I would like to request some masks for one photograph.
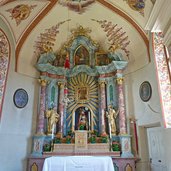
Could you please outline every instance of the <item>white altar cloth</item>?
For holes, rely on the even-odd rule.
[[[114,167],[113,165],[112,158],[110,157],[104,156],[70,156],[62,157],[64,156],[60,156],[58,157],[50,157],[45,159],[42,171],[114,171]]]

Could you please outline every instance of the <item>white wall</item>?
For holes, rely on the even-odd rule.
[[[137,120],[138,137],[139,143],[139,154],[140,160],[137,164],[137,171],[149,171],[149,166],[148,168],[149,160],[148,149],[146,133],[146,127],[151,127],[155,125],[161,125],[162,128],[163,126],[163,122],[160,103],[160,99],[158,90],[158,86],[154,62],[154,58],[152,52],[152,47],[150,47],[151,51],[151,62],[143,68],[140,69],[132,73],[125,75],[125,86],[127,113],[127,117],[132,116],[134,116]],[[140,99],[139,92],[139,88],[142,82],[144,82],[145,81],[149,81],[151,85],[152,89],[152,94],[151,98],[148,102],[144,102]],[[169,166],[171,171],[171,164],[169,165],[171,162],[170,154],[171,150],[170,141],[171,143],[171,130],[169,129],[164,129],[163,127],[165,146],[166,158],[168,165]]]
[[[4,101],[1,120],[0,125],[0,171],[26,171],[26,162],[27,156],[31,151],[32,136],[35,132],[35,130],[37,114],[38,84],[36,79],[25,76],[14,72],[15,62],[13,40],[8,29],[0,19],[1,28],[6,31],[6,34],[11,43],[11,53],[10,66],[7,83]],[[14,106],[13,99],[13,95],[17,88],[22,88],[26,90],[28,94],[29,98],[28,104],[22,110]]]

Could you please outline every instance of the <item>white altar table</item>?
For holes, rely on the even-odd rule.
[[[65,157],[59,156],[57,157],[50,157],[45,159],[42,171],[98,171],[114,171],[114,167],[113,165],[112,158],[107,156],[86,156],[67,156]]]

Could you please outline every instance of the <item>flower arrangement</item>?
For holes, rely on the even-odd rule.
[[[91,137],[89,139],[90,143],[96,143],[96,136],[95,135],[91,135]]]
[[[51,146],[48,142],[47,144],[44,144],[43,149],[44,152],[48,152],[51,151]]]
[[[58,133],[54,139],[54,143],[60,144],[61,142],[61,135],[59,134]]]
[[[112,144],[112,150],[115,151],[120,151],[120,143],[116,141],[113,141]]]
[[[79,126],[79,130],[84,130],[85,126],[86,125],[80,124]]]
[[[66,138],[66,143],[68,144],[72,143],[71,142],[72,137],[69,135],[67,135]]]
[[[108,139],[108,136],[105,132],[101,134],[101,142],[103,143],[107,143]]]

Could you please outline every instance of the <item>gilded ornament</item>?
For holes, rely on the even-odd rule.
[[[45,86],[50,82],[48,80],[42,79],[38,79],[38,80],[41,85],[41,86]]]
[[[123,84],[123,80],[125,79],[122,78],[117,78],[116,80],[119,85]]]

